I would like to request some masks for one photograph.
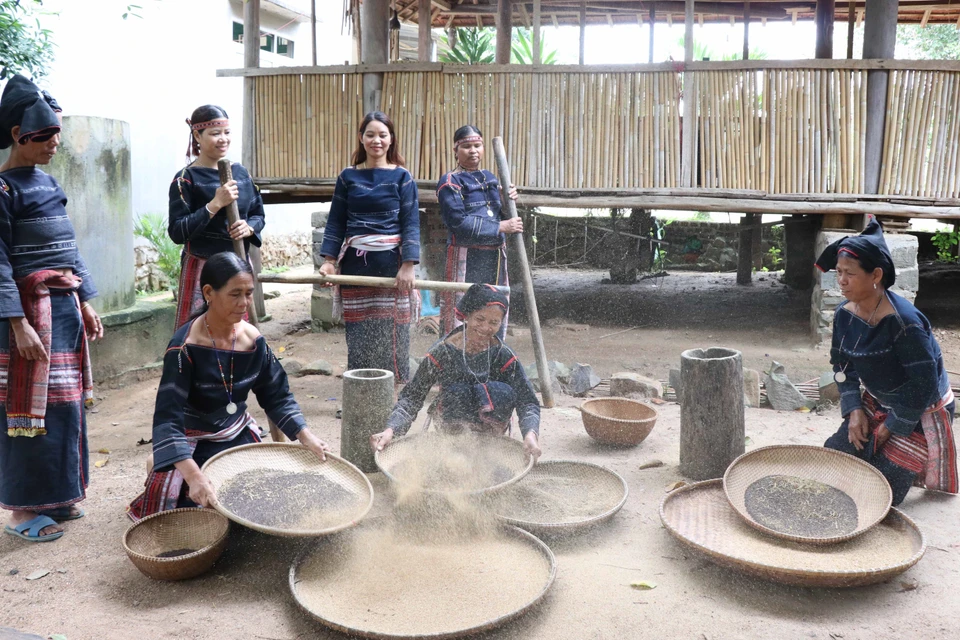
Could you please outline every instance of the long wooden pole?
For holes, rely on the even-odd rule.
[[[431,11],[431,4],[429,0],[419,0],[418,5],[418,60],[422,62],[429,62],[431,59],[431,50],[432,46],[431,29],[432,24]]]
[[[348,275],[326,275],[319,273],[299,274],[261,274],[260,282],[279,284],[324,284],[374,287],[379,288],[396,288],[396,278]],[[463,293],[471,287],[473,283],[423,280],[414,280],[413,289]],[[510,294],[510,287],[503,286],[494,287],[505,294]]]
[[[534,0],[533,7],[533,39],[532,44],[533,64],[541,64],[542,54],[541,25],[541,0]]]
[[[582,0],[580,8],[579,19],[579,65],[585,65],[585,39],[586,17],[586,0]]]
[[[654,31],[656,16],[656,5],[651,3],[649,11],[649,45],[648,62],[652,64],[654,60]]]
[[[496,64],[511,64],[512,36],[512,0],[498,0],[497,5],[496,21],[495,60]]]
[[[317,28],[316,5],[316,0],[311,0],[311,31],[312,53],[312,62],[313,66],[317,66],[318,62],[317,47]]]
[[[683,74],[683,117],[681,134],[683,147],[681,153],[681,187],[694,187],[694,155],[696,144],[694,130],[696,109],[695,105],[694,76],[691,71],[685,70]],[[684,59],[687,64],[692,61],[693,53],[693,38],[694,0],[685,0],[685,13]]]
[[[526,309],[530,325],[531,335],[540,384],[543,406],[551,409],[555,404],[539,318],[534,292],[532,277],[522,235],[518,234],[511,234],[507,237],[514,245],[515,252],[519,260]],[[506,190],[512,183],[509,166],[502,138],[493,137],[493,146],[500,182]],[[504,198],[503,214],[508,219],[517,217],[516,203],[511,198]]]
[[[243,81],[243,123],[242,146],[242,164],[253,177],[259,174],[259,163],[257,158],[256,137],[256,110],[255,106],[258,78],[246,76]],[[260,64],[260,0],[248,0],[244,5],[244,68],[258,68]],[[254,319],[254,324],[261,315],[265,315],[265,304],[261,288],[255,278],[254,301],[253,309],[249,316]],[[254,268],[254,275],[259,274],[260,262],[259,249],[251,246],[251,262]]]

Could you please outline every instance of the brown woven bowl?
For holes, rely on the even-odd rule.
[[[743,454],[731,463],[723,477],[723,487],[730,504],[746,523],[766,534],[788,540],[816,544],[832,544],[859,536],[884,519],[892,505],[892,491],[886,479],[875,467],[853,456],[824,447],[804,445],[775,445],[757,449]],[[780,532],[763,525],[750,515],[745,504],[746,489],[754,482],[769,475],[787,475],[824,483],[846,493],[856,503],[858,519],[857,529],[848,533],[822,537],[803,536]]]
[[[584,401],[580,406],[583,424],[588,434],[600,443],[621,446],[635,446],[641,443],[651,432],[659,415],[656,409],[644,403],[624,398],[595,398]]]
[[[123,536],[123,547],[131,561],[145,575],[156,580],[183,580],[195,577],[209,570],[221,555],[226,547],[229,528],[229,520],[214,510],[195,508],[179,508],[151,515],[132,525]],[[163,553],[183,549],[195,549],[193,553],[167,558],[157,556]]]

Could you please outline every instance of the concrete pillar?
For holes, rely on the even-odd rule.
[[[390,4],[389,0],[365,0],[360,6],[361,30],[362,35],[360,64],[374,65],[379,64],[387,64],[389,55],[389,32]],[[365,114],[377,108],[379,100],[379,95],[383,85],[383,73],[364,73],[363,80],[363,105]]]
[[[512,0],[498,0],[497,6],[496,23],[496,49],[495,60],[496,64],[510,64],[511,58],[512,30]]]
[[[579,21],[579,65],[585,65],[585,38],[586,16],[586,0],[582,0],[580,8]]]
[[[813,272],[815,268],[813,264],[816,258],[814,250],[820,221],[818,216],[812,216],[805,218],[801,216],[791,216],[784,226],[784,283],[792,288],[800,290],[808,290],[813,284]]]
[[[815,14],[816,34],[815,57],[819,59],[829,59],[833,58],[833,42],[834,26],[835,0],[817,0]]]
[[[888,74],[887,70],[872,70],[868,72],[867,85],[865,156],[865,193],[874,194],[878,192],[881,168],[884,139]],[[898,6],[897,0],[866,0],[866,10],[863,59],[893,58],[895,53]]]
[[[418,60],[422,62],[429,62],[431,58],[432,41],[431,34],[431,3],[426,1],[420,1],[418,7]]]
[[[654,58],[654,33],[656,17],[656,9],[655,4],[651,4],[649,11],[649,41],[648,62],[653,64]]]

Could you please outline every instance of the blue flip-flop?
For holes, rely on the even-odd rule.
[[[47,542],[55,540],[61,537],[64,533],[63,531],[41,536],[40,531],[45,528],[51,526],[56,526],[57,524],[50,516],[39,515],[28,521],[22,523],[13,528],[8,525],[4,529],[6,533],[10,534],[30,542]]]
[[[41,515],[46,516],[58,521],[66,521],[79,519],[85,516],[85,511],[81,508],[77,514],[72,513],[71,506],[65,506],[37,512]]]

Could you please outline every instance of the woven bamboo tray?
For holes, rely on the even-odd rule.
[[[542,568],[535,577],[538,585],[535,595],[524,602],[513,603],[499,615],[481,622],[461,625],[454,619],[449,620],[450,628],[438,632],[416,633],[398,633],[390,629],[391,621],[384,618],[381,628],[360,628],[344,619],[344,614],[337,614],[335,610],[340,606],[356,609],[361,607],[369,611],[375,610],[385,598],[408,599],[407,605],[415,610],[417,606],[430,607],[432,602],[418,602],[415,589],[409,593],[383,593],[380,588],[372,588],[367,602],[354,599],[338,601],[339,591],[331,588],[329,596],[335,600],[327,603],[328,611],[310,605],[304,594],[304,567],[308,562],[317,561],[322,563],[323,575],[314,575],[312,580],[320,584],[326,583],[326,576],[336,576],[351,556],[349,552],[351,537],[359,534],[368,528],[384,526],[384,521],[365,522],[359,527],[305,546],[294,561],[289,572],[289,585],[293,596],[299,607],[312,619],[326,626],[354,637],[372,638],[380,640],[402,640],[423,639],[438,640],[475,635],[503,625],[521,616],[540,603],[552,585],[556,575],[556,558],[547,545],[531,534],[514,527],[503,527],[502,531],[521,548],[532,550],[542,558]],[[508,558],[502,558],[502,565],[496,569],[506,575],[516,570]],[[448,597],[454,600],[463,599],[463,589],[451,586]],[[370,561],[379,564],[389,562],[389,557],[372,557]],[[465,584],[472,579],[469,575],[453,576]],[[470,544],[464,544],[464,553],[471,553]],[[469,606],[469,602],[464,602],[457,611]]]
[[[916,564],[924,554],[926,547],[925,538],[915,523],[895,508],[891,509],[884,521],[861,536],[835,545],[817,546],[788,541],[768,536],[749,526],[730,506],[723,491],[721,479],[716,479],[687,485],[664,496],[659,509],[661,521],[666,529],[683,544],[697,551],[716,564],[755,577],[783,584],[810,587],[856,587],[882,582],[902,573]]]
[[[295,473],[307,472],[322,475],[355,497],[343,511],[343,519],[334,525],[313,529],[278,528],[250,521],[230,511],[219,501],[215,508],[224,515],[239,524],[264,533],[284,537],[311,537],[331,534],[357,524],[369,511],[373,503],[373,488],[366,476],[352,464],[333,454],[327,452],[325,461],[321,461],[313,452],[298,444],[272,443],[255,443],[231,448],[212,457],[203,465],[203,472],[209,478],[217,492],[230,480],[241,473],[256,469],[277,470]]]
[[[888,482],[875,467],[853,456],[825,447],[802,445],[775,445],[756,449],[743,454],[731,463],[723,477],[723,487],[730,505],[750,525],[764,533],[784,539],[815,544],[832,544],[859,536],[884,519],[892,504],[892,492]],[[857,506],[858,523],[856,529],[848,533],[820,537],[795,535],[774,530],[756,521],[749,513],[745,504],[745,494],[748,487],[760,478],[778,474],[813,480],[829,485],[847,494]]]
[[[625,504],[629,492],[627,484],[620,475],[602,466],[590,463],[558,460],[554,461],[541,461],[525,477],[496,496],[497,504],[496,513],[503,522],[519,527],[537,535],[562,535],[597,525],[612,518]],[[547,513],[522,504],[532,498],[535,505],[538,491],[544,493],[543,498],[551,508]],[[576,506],[585,502],[594,507],[588,515]],[[565,505],[569,510],[565,514]]]
[[[210,569],[226,548],[230,522],[217,512],[209,509],[181,508],[160,512],[149,516],[130,526],[125,533],[122,541],[124,549],[132,562],[144,575],[157,580],[182,580],[195,577]],[[171,557],[158,557],[159,554],[183,549],[196,549],[192,553]]]
[[[481,455],[503,467],[509,478],[491,485],[476,489],[460,490],[425,486],[417,487],[418,491],[427,494],[458,494],[474,496],[488,495],[501,490],[517,482],[533,468],[534,459],[526,454],[520,441],[506,436],[486,436],[471,434],[461,435],[449,435],[432,432],[427,432],[397,438],[381,451],[374,452],[377,466],[390,481],[399,485],[405,484],[403,478],[398,477],[398,468],[413,457],[422,456],[425,451],[443,451],[448,454],[452,447],[471,459]],[[463,438],[462,445],[457,444],[457,438]]]

